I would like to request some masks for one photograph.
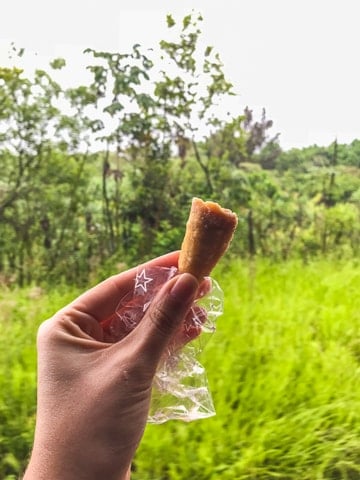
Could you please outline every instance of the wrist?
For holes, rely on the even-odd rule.
[[[108,480],[131,480],[131,465],[121,468],[117,462],[117,468],[114,468],[114,464],[110,462],[96,461],[93,456],[89,455],[87,462],[72,459],[69,446],[69,455],[60,456],[57,451],[53,456],[49,451],[43,450],[39,454],[35,448],[32,453],[27,467],[21,480],[97,480],[100,478],[105,478]],[[95,458],[101,458],[98,454]]]

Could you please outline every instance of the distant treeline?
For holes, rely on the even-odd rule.
[[[138,44],[127,54],[87,51],[93,62],[88,68],[91,78],[88,84],[65,89],[55,79],[58,70],[65,67],[66,61],[58,58],[51,63],[51,73],[39,69],[31,77],[18,68],[0,68],[0,281],[8,284],[51,283],[85,284],[133,263],[180,247],[191,199],[194,195],[220,202],[239,213],[239,227],[230,252],[242,257],[260,255],[278,260],[300,255],[304,258],[314,255],[358,256],[360,240],[360,139],[348,145],[334,143],[327,147],[316,146],[282,152],[277,135],[271,135],[272,121],[267,119],[265,110],[259,120],[248,107],[238,116],[223,121],[215,117],[214,109],[224,96],[233,95],[231,83],[226,80],[220,58],[211,47],[199,48],[201,18],[188,15],[177,25],[171,16],[166,17],[169,29],[181,28],[176,41],[161,41],[160,46],[162,56],[157,60],[145,55]],[[206,136],[199,141],[197,130],[199,123],[208,129]],[[101,145],[95,154],[91,147]],[[14,49],[16,56],[25,53]]]

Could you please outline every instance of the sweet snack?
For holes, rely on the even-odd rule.
[[[186,232],[182,243],[178,266],[180,273],[191,273],[201,281],[203,277],[211,275],[210,273],[229,246],[234,234],[238,221],[237,215],[229,209],[222,208],[219,204],[211,201],[204,201],[197,197],[193,198],[189,216],[186,226]]]

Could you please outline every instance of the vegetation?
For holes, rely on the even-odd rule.
[[[201,360],[206,369],[217,413],[216,417],[187,424],[175,421],[160,425],[149,425],[134,464],[134,479],[155,480],[195,478],[200,479],[228,479],[265,480],[272,479],[360,479],[360,387],[359,298],[360,278],[358,262],[338,260],[332,263],[319,258],[307,264],[294,260],[276,264],[264,259],[246,262],[235,260],[213,273],[225,292],[225,314],[218,319],[217,331],[206,343]],[[38,324],[76,295],[76,290],[46,292],[33,288],[2,291],[0,302],[1,343],[8,346],[2,350],[0,365],[0,384],[2,395],[0,414],[0,479],[16,478],[28,457],[33,431],[35,408],[35,335]]]
[[[185,425],[177,422],[148,428],[134,465],[134,479],[173,480],[184,478],[258,480],[277,479],[360,480],[359,286],[360,208],[360,139],[344,146],[335,140],[330,146],[282,151],[265,110],[259,120],[248,107],[237,116],[223,119],[216,117],[216,105],[229,95],[237,100],[216,50],[201,43],[201,16],[188,15],[179,23],[168,15],[169,38],[160,42],[160,55],[136,45],[127,53],[87,51],[89,83],[65,88],[56,78],[67,62],[56,58],[48,69],[29,74],[17,66],[0,69],[0,339],[5,346],[0,353],[0,479],[15,479],[23,469],[31,447],[35,414],[36,378],[35,336],[39,323],[60,308],[85,287],[117,271],[180,246],[191,198],[197,196],[217,201],[239,213],[239,227],[224,265],[215,274],[225,292],[226,308],[213,339],[206,345],[203,356],[218,414],[214,418]],[[24,50],[13,49],[19,65]]]
[[[36,334],[39,324],[54,313],[54,309],[59,308],[74,298],[76,290],[71,288],[55,290],[46,295],[39,286],[26,289],[18,289],[10,290],[3,287],[0,293],[0,339],[3,346],[0,353],[0,389],[1,393],[0,404],[0,479],[17,479],[28,459],[31,449],[35,419],[36,391]]]
[[[216,272],[225,292],[225,316],[218,319],[218,330],[204,350],[202,360],[207,370],[217,412],[216,417],[191,424],[172,423],[148,428],[135,465],[138,469],[133,478],[155,480],[194,478],[201,480],[217,479],[266,480],[274,478],[285,480],[360,479],[360,426],[358,412],[360,407],[359,348],[359,299],[356,294],[360,285],[359,266],[350,262],[339,262],[331,264],[321,259],[306,265],[296,260],[275,265],[264,260],[256,263],[232,262],[231,268]],[[159,451],[164,453],[158,462],[151,461]]]
[[[104,276],[118,264],[131,263],[179,247],[191,197],[195,195],[218,201],[239,212],[241,226],[232,251],[241,256],[258,254],[277,259],[330,253],[350,257],[359,253],[360,237],[359,207],[360,201],[359,155],[360,141],[356,140],[350,145],[333,145],[281,152],[277,135],[271,135],[272,123],[264,113],[258,121],[248,107],[241,115],[223,120],[216,117],[216,104],[233,93],[231,83],[226,79],[221,61],[212,47],[203,47],[200,41],[200,17],[189,15],[179,25],[168,16],[169,39],[160,43],[160,58],[152,57],[137,44],[129,54],[87,51],[93,60],[88,67],[90,79],[88,84],[64,89],[56,79],[57,70],[67,67],[64,59],[56,59],[51,64],[51,73],[39,70],[31,77],[17,67],[0,69],[0,158],[2,169],[0,184],[0,275],[3,283],[20,285],[69,283],[83,285],[100,272]],[[200,126],[205,133],[200,137]]]

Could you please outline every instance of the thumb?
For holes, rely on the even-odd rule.
[[[192,274],[184,273],[172,279],[163,286],[154,299],[151,304],[136,331],[140,337],[141,349],[143,355],[156,362],[160,359],[169,342],[184,320],[195,298],[199,286],[196,278]]]

